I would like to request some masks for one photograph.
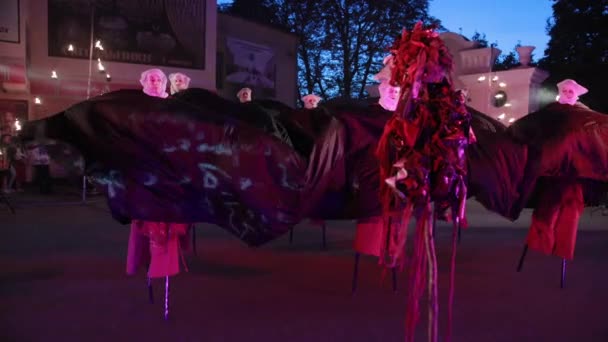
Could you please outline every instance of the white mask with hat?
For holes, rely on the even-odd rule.
[[[558,90],[559,91],[558,100],[559,103],[564,104],[574,105],[578,100],[579,96],[584,94],[588,92],[588,89],[580,85],[575,81],[571,79],[565,79],[557,84]]]

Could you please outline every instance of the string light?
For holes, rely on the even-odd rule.
[[[481,76],[477,79],[479,83],[480,82],[481,82],[485,80],[487,78],[485,76]]]
[[[58,79],[58,76],[55,70],[52,70],[51,73],[51,78],[54,79]]]
[[[499,85],[499,87],[503,88],[507,86],[508,85],[504,82],[500,82]]]
[[[42,100],[38,97],[35,97],[34,99],[34,103],[39,105],[42,104]]]
[[[74,51],[74,47],[73,44],[69,44],[67,49],[69,52],[73,52]]]
[[[96,48],[103,51],[104,49],[102,45],[100,40],[97,40],[95,44],[95,48]]]
[[[514,122],[515,120],[515,118],[511,118],[507,121],[510,123]]]
[[[499,120],[503,120],[506,116],[506,115],[507,114],[503,113],[499,115],[498,118]]]
[[[498,81],[499,77],[498,76],[494,76],[492,79],[493,83],[494,82]]]
[[[21,125],[18,119],[16,120],[14,125],[16,130],[19,131],[21,130]]]
[[[504,107],[505,106],[506,107],[510,107],[513,106],[509,103],[505,103]]]

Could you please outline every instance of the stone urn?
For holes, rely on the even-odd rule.
[[[535,46],[517,46],[516,50],[519,56],[519,61],[522,67],[527,67],[531,61],[531,56],[532,52],[535,48]]]

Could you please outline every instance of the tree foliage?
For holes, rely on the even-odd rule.
[[[298,53],[298,85],[301,93],[316,93],[326,99],[332,97],[360,98],[366,96],[365,85],[371,81],[373,76],[382,66],[382,61],[395,37],[400,34],[402,29],[413,27],[414,23],[420,20],[427,24],[439,22],[428,15],[428,0],[389,0],[379,1],[357,0],[330,0],[326,1],[306,0],[262,0],[250,1],[236,0],[224,11],[253,20],[283,27],[301,38]],[[252,10],[252,6],[264,7],[264,10]],[[243,7],[251,10],[238,10]]]
[[[589,92],[580,99],[593,109],[603,112],[608,114],[608,98],[603,93],[604,84],[608,76],[608,0],[553,0],[553,17],[547,22],[547,31],[550,36],[550,40],[544,56],[539,62],[540,67],[550,72],[550,76],[546,83],[554,89],[556,83],[566,78],[574,79],[580,84],[588,88]]]

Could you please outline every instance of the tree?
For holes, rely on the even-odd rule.
[[[479,48],[484,48],[489,46],[485,33],[483,34],[480,33],[476,31],[475,32],[471,38],[471,41],[477,42]]]
[[[299,86],[301,93],[316,93],[327,99],[331,97],[361,98],[365,96],[365,85],[371,81],[373,76],[382,66],[382,61],[395,37],[401,33],[402,28],[411,28],[416,21],[421,20],[427,24],[436,21],[428,15],[428,0],[387,0],[380,2],[361,0],[330,0],[321,2],[313,0],[257,0],[252,2],[244,1],[235,1],[227,12],[257,21],[264,20],[269,24],[281,26],[300,37],[300,45],[298,50]],[[245,10],[237,10],[237,6],[243,6],[246,2]],[[253,6],[265,7],[261,10],[253,10]],[[269,13],[261,16],[255,13]]]
[[[566,78],[574,79],[580,84],[588,88],[590,92],[582,97],[583,102],[595,110],[608,113],[608,98],[603,93],[604,84],[608,78],[608,24],[608,0],[553,0],[553,16],[547,23],[547,31],[550,36],[550,40],[544,56],[539,62],[540,67],[550,72],[546,85],[554,89],[556,83]]]
[[[228,14],[241,17],[259,23],[272,25],[277,21],[276,14],[273,7],[274,2],[271,0],[235,0],[230,3],[225,3],[218,6],[218,11]]]

